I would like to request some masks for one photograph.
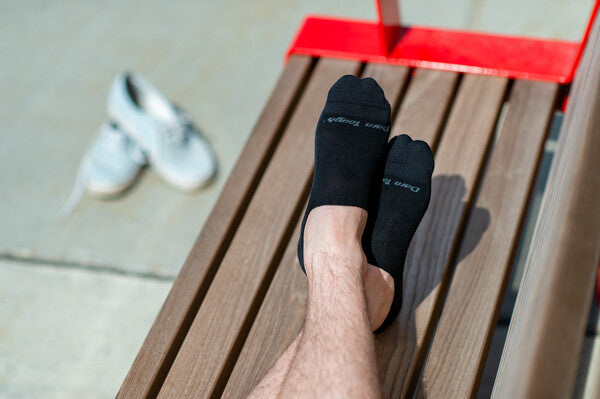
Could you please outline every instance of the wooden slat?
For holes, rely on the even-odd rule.
[[[234,368],[222,396],[224,398],[244,398],[268,371],[294,338],[301,327],[304,317],[307,290],[306,277],[301,271],[296,254],[300,223],[299,223],[290,241],[271,285]],[[402,67],[386,65],[370,64],[366,68],[363,75],[375,78],[382,87],[390,104],[394,107],[398,101],[408,76],[408,69]],[[312,164],[312,157],[308,162]]]
[[[407,134],[425,141],[435,150],[440,132],[445,122],[445,117],[453,97],[460,74],[442,71],[419,69],[415,71],[410,84],[410,92],[401,104],[399,113],[393,124],[392,131],[395,135],[402,134]]]
[[[303,56],[292,56],[280,78],[268,102],[201,232],[133,364],[117,396],[119,398],[143,398],[156,396],[158,391],[208,288],[215,271],[227,248],[266,165],[279,139],[284,126],[304,86],[312,65],[312,58]]]
[[[303,323],[307,296],[307,284],[306,277],[301,270],[297,257],[297,242],[300,232],[300,223],[298,223],[271,285],[250,332],[222,394],[222,398],[244,398],[257,385],[287,348],[299,332]]]
[[[382,375],[384,398],[410,397],[415,388],[425,354],[436,322],[451,269],[450,266],[455,247],[461,236],[461,227],[470,207],[480,171],[488,149],[507,86],[508,79],[470,75],[465,75],[462,80],[446,126],[435,156],[436,163],[432,186],[432,195],[429,207],[411,243],[405,264],[403,306],[398,319],[390,328],[376,338],[376,355]]]
[[[314,149],[314,127],[322,109],[329,88],[342,74],[357,73],[360,66],[359,62],[327,59],[318,62],[301,99],[265,172],[197,314],[159,393],[158,398],[208,398],[219,394],[223,388],[255,315],[258,309],[298,217],[307,194],[312,173],[312,160]]]
[[[456,267],[427,358],[417,396],[421,398],[454,397],[463,398],[475,396],[501,305],[504,291],[512,267],[512,258],[517,247],[522,223],[526,213],[528,200],[553,112],[558,90],[558,84],[527,81],[516,81],[512,90],[507,116],[492,153],[475,206],[488,212],[489,218],[481,217],[481,213],[476,211],[471,212],[459,254],[460,261]]]
[[[572,395],[585,326],[590,306],[600,249],[600,143],[600,17],[597,17],[574,81],[569,104],[552,164],[529,254],[513,315],[493,394],[497,398],[565,398]]]

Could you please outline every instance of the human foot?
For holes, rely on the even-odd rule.
[[[382,331],[394,321],[398,314],[402,303],[402,282],[404,263],[409,244],[428,206],[431,192],[431,178],[434,166],[433,156],[430,148],[425,142],[417,140],[413,141],[408,135],[400,135],[389,142],[387,159],[378,177],[378,184],[372,195],[369,210],[369,216],[362,240],[362,245],[369,264],[365,281],[369,311],[373,328],[381,323],[376,332]],[[380,270],[372,269],[371,265],[378,266]],[[382,315],[387,315],[383,321]]]
[[[394,298],[394,279],[390,274],[379,267],[367,264],[364,279],[364,286],[367,303],[367,313],[369,317],[370,325],[372,331],[377,331],[387,317]]]
[[[366,214],[368,208],[370,189],[373,184],[376,170],[384,154],[389,131],[391,109],[382,90],[372,78],[360,79],[349,74],[339,79],[330,89],[326,103],[318,123],[315,140],[315,164],[312,189],[307,209],[302,222],[301,233],[298,245],[298,256],[301,267],[305,270],[305,251],[310,252],[308,242],[304,242],[309,216],[320,207],[327,205],[358,208]],[[329,229],[328,234],[340,234]],[[356,239],[360,246],[360,235]]]

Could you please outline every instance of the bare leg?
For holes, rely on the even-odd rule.
[[[367,296],[367,310],[372,331],[375,331],[381,324],[387,315],[393,298],[394,288],[394,282],[392,277],[385,271],[375,266],[368,264],[365,276],[365,289]],[[299,342],[302,335],[302,329],[294,340],[278,360],[272,368],[252,391],[247,399],[271,398],[275,398],[279,395],[284,378],[287,374],[293,358],[296,354]]]
[[[277,361],[273,367],[261,381],[252,391],[248,397],[248,399],[270,398],[275,398],[279,395],[284,378],[288,371],[291,363],[296,354],[298,345],[302,336],[302,329],[294,340]]]
[[[309,288],[307,311],[303,333],[294,358],[282,386],[280,397],[293,397],[322,398],[333,397],[356,398],[376,398],[381,396],[375,359],[373,337],[367,312],[367,304],[364,286],[366,263],[360,240],[367,217],[366,210],[354,207],[322,206],[313,210],[307,220],[305,231],[305,263]]]

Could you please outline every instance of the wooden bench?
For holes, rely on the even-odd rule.
[[[254,387],[296,335],[303,322],[307,283],[296,258],[299,220],[308,197],[312,174],[314,128],[330,85],[343,74],[374,77],[384,89],[393,110],[393,134],[406,133],[431,144],[436,162],[430,207],[411,244],[404,273],[404,302],[398,321],[376,338],[376,354],[385,397],[472,398],[477,390],[500,309],[549,127],[566,89],[557,83],[502,78],[336,59],[291,55],[276,87],[119,392],[117,398],[242,398]],[[600,247],[600,91],[600,26],[595,26],[575,80],[536,231],[494,392],[497,398],[566,397],[572,390]]]

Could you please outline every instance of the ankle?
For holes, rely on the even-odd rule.
[[[344,245],[335,245],[327,249],[317,249],[313,251],[307,251],[305,261],[306,273],[310,280],[318,279],[321,280],[330,278],[346,278],[359,283],[363,283],[364,279],[366,264],[366,259],[358,243],[352,246]]]
[[[332,245],[348,245],[356,242],[360,242],[367,220],[367,211],[361,208],[352,206],[341,206],[325,205],[316,208],[310,212],[306,223],[304,235],[306,240],[313,240],[325,241]]]
[[[366,210],[357,207],[337,206],[321,206],[313,210],[308,217],[304,234],[305,239],[304,243],[306,270],[314,271],[316,264],[318,269],[336,274],[354,270],[363,273],[366,266],[366,260],[362,249],[361,238],[367,218]]]

